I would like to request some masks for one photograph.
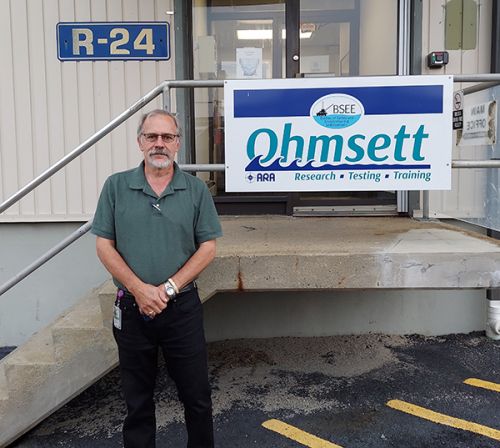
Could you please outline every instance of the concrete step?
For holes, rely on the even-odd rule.
[[[104,329],[103,324],[103,317],[101,313],[98,290],[93,292],[76,304],[70,313],[60,318],[51,328],[54,342],[55,352],[56,358],[59,364],[64,364],[67,360],[71,360],[75,347],[81,346],[82,350],[86,347],[92,347],[93,343],[99,344],[103,336],[106,339],[103,333]]]
[[[103,326],[106,328],[112,329],[112,322],[113,308],[116,296],[116,287],[110,279],[100,288],[98,296],[99,296],[99,300]]]
[[[60,317],[50,326],[37,333],[28,341],[0,361],[0,447],[4,447],[23,434],[100,378],[117,365],[117,353],[110,326],[102,322],[111,322],[113,301],[108,305],[110,287],[106,285],[102,288],[104,292],[102,299],[99,290],[93,291]],[[101,300],[105,310],[106,316],[101,309]]]
[[[15,350],[5,357],[0,362],[4,369],[6,381],[4,395],[7,395],[11,400],[13,396],[17,397],[27,395],[31,390],[37,388],[42,385],[46,377],[51,375],[56,366],[56,359],[52,334],[49,327],[40,331],[30,338],[22,347]],[[30,384],[26,384],[28,379]]]
[[[36,363],[45,364],[54,364],[56,361],[52,333],[50,328],[44,328],[32,336],[27,342],[23,344],[22,349],[17,349],[13,351],[2,360],[9,365],[19,364],[20,365]]]
[[[0,401],[8,399],[7,382],[4,365],[0,365]]]

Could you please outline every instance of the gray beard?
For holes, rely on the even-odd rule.
[[[148,154],[146,157],[149,165],[154,168],[163,169],[168,168],[172,163],[172,159],[167,155],[165,160],[160,160],[154,159],[154,156]]]
[[[149,159],[149,163],[152,167],[161,169],[168,168],[172,163],[173,162],[169,159],[167,159],[163,161],[157,160],[153,160]]]

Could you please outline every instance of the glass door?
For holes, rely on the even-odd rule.
[[[392,75],[397,74],[397,22],[398,0],[274,0],[193,0],[193,17],[194,79],[268,79],[272,78],[325,76]],[[344,206],[353,211],[367,206],[396,209],[396,192],[353,192],[230,194],[225,193],[224,173],[217,173],[205,176],[212,188],[219,211],[223,213],[263,213],[329,214]],[[195,163],[224,163],[224,117],[222,88],[195,89]]]
[[[209,0],[196,2],[194,9],[194,53],[195,79],[262,79],[281,78],[286,76],[286,14],[287,6],[285,0]],[[196,125],[196,163],[224,163],[224,100],[222,87],[209,89],[195,89]],[[291,195],[284,193],[225,193],[225,173],[214,173],[210,179],[213,183],[214,200],[220,213],[233,214],[264,214],[269,213],[284,214],[291,213]]]
[[[383,0],[375,2],[367,0],[308,0],[300,2],[300,72],[298,76],[305,77],[327,77],[373,75],[397,75],[397,0]],[[292,194],[293,214],[300,215],[357,214],[388,214],[397,212],[397,197],[395,191],[372,191],[358,192],[312,192]]]

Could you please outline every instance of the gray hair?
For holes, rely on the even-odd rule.
[[[139,138],[142,133],[144,123],[148,118],[159,115],[166,117],[170,117],[174,122],[177,129],[177,133],[181,136],[181,130],[179,122],[175,115],[169,112],[162,109],[155,109],[145,113],[140,118],[137,130],[137,135]]]

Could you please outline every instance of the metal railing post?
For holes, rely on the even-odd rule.
[[[429,190],[424,190],[423,192],[422,203],[423,201],[422,208],[422,219],[424,220],[428,220],[429,218],[429,199],[430,195],[429,194]]]
[[[162,95],[163,109],[168,112],[172,112],[171,107],[171,100],[170,87],[167,85],[163,88]]]

